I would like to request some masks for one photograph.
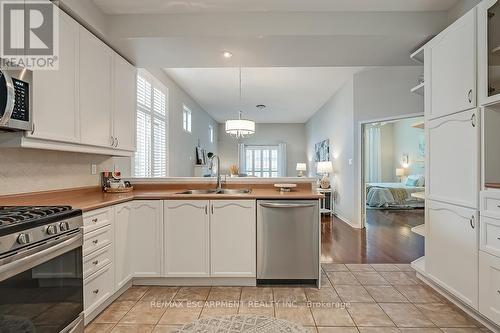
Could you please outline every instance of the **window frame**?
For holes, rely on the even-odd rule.
[[[169,173],[169,158],[168,149],[169,125],[170,121],[169,114],[169,104],[170,100],[168,87],[150,73],[143,69],[138,69],[136,76],[136,81],[138,81],[140,77],[151,85],[150,102],[150,109],[139,103],[138,94],[138,86],[136,89],[136,120],[140,112],[151,118],[150,119],[149,155],[147,163],[149,167],[145,175],[138,175],[135,168],[137,149],[136,151],[131,159],[132,168],[131,172],[135,178],[159,178],[168,177]],[[164,166],[165,171],[161,175],[155,176],[155,157],[158,153],[155,149],[154,139],[155,135],[155,121],[160,121],[164,126],[164,145],[165,147],[163,153],[165,157]],[[155,90],[162,93],[164,96],[164,101],[165,113],[162,115],[155,111]],[[137,141],[138,131],[136,124],[136,141]]]
[[[247,151],[260,151],[260,165],[259,171],[255,171],[255,166],[252,166],[251,176],[254,176],[260,178],[278,178],[285,177],[286,173],[286,144],[282,143],[278,144],[243,144],[243,143],[239,145],[239,164],[240,170],[248,175],[247,164]],[[276,171],[273,170],[272,165],[272,151],[277,151],[277,166]],[[264,161],[263,159],[264,155],[264,151],[269,151],[268,162],[269,164],[265,171],[263,165]],[[264,177],[263,174],[267,172],[269,173],[269,177]],[[252,158],[252,163],[255,164],[255,154]],[[275,176],[271,176],[275,172],[278,174]],[[255,173],[260,173],[260,176],[256,176]]]
[[[183,130],[187,133],[192,134],[192,110],[185,104],[183,104],[183,108],[182,113],[183,117],[182,120],[182,124]]]

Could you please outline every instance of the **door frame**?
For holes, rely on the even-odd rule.
[[[414,113],[394,116],[378,118],[367,120],[358,121],[358,170],[360,171],[358,176],[359,184],[357,191],[358,198],[360,198],[360,205],[358,208],[360,215],[360,225],[361,229],[365,228],[366,220],[366,208],[365,171],[365,134],[365,126],[370,124],[382,122],[393,122],[406,119],[422,117],[424,116],[424,111],[419,113]]]

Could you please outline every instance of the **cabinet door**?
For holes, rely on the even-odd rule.
[[[209,228],[208,201],[200,200],[192,200],[188,201],[180,200],[178,201],[165,201],[164,205],[165,275],[169,277],[208,277],[210,273],[209,270]]]
[[[500,324],[500,258],[490,255],[480,251],[479,254],[479,309],[480,313],[484,315],[499,326]]]
[[[124,150],[135,151],[136,115],[136,68],[118,55],[114,54],[113,69],[113,135],[116,139],[116,148]]]
[[[99,146],[108,147],[112,146],[114,143],[111,137],[111,72],[112,52],[106,45],[84,28],[80,26],[80,43],[79,76],[80,92],[79,97],[81,128],[81,139],[82,143]]]
[[[128,259],[132,264],[132,269],[134,277],[157,277],[161,276],[161,269],[163,246],[163,236],[162,219],[163,215],[162,208],[162,201],[156,200],[149,201],[147,200],[141,200],[130,203],[131,210],[129,218],[129,235],[128,250],[130,255]]]
[[[131,233],[130,216],[131,216],[132,208],[129,203],[126,203],[115,206],[115,210],[115,255],[115,290],[117,290],[124,286],[132,277],[133,275],[132,267],[130,258],[131,254],[131,240],[129,237]]]
[[[480,131],[479,110],[470,110],[428,122],[426,126],[427,130],[428,159],[427,163],[427,197],[433,200],[442,201],[477,209],[480,176],[479,155]]]
[[[430,46],[431,75],[430,80],[431,87],[430,91],[431,107],[428,114],[431,118],[435,118],[470,109],[476,106],[476,21],[476,9],[474,9],[458,20],[431,41]]]
[[[426,205],[426,222],[427,226],[426,249],[426,271],[432,279],[467,304],[477,309],[478,305],[478,231],[479,227],[477,211],[443,203],[427,200]]]
[[[255,200],[218,200],[210,202],[211,213],[210,218],[211,270],[211,276],[216,277],[256,277],[256,211]]]
[[[27,136],[44,139],[66,142],[77,142],[80,140],[79,125],[79,109],[77,100],[78,86],[78,51],[79,29],[79,24],[62,11],[57,9],[59,16],[59,53],[58,70],[38,70],[33,72],[33,80],[35,88],[33,91],[33,115],[34,129],[33,133],[27,132]]]

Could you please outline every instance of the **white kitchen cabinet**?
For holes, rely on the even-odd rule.
[[[482,314],[498,325],[500,325],[500,258],[480,251],[479,254],[479,309]]]
[[[28,137],[65,142],[80,142],[78,94],[79,24],[61,10],[57,9],[59,16],[59,57],[57,70],[37,70],[33,72],[33,83],[35,87],[33,91],[33,132],[25,132]]]
[[[113,57],[113,80],[112,88],[113,92],[112,123],[113,132],[112,135],[115,141],[114,146],[118,149],[130,151],[135,151],[136,145],[136,82],[136,69],[124,59],[115,53]]]
[[[210,202],[210,243],[211,277],[256,277],[256,211],[255,200],[215,200]]]
[[[115,287],[117,291],[124,286],[133,276],[133,272],[132,261],[130,260],[131,252],[130,244],[131,242],[130,236],[131,232],[131,219],[130,219],[132,208],[129,202],[115,206],[115,240],[114,244],[115,258]]]
[[[129,259],[132,263],[132,268],[134,277],[157,277],[161,276],[161,272],[163,248],[163,203],[159,200],[137,200],[128,204],[131,208],[129,219],[129,241],[127,245],[129,253]]]
[[[162,252],[163,246],[162,227],[162,202],[158,200],[139,200],[117,205],[115,209],[115,282],[117,290],[122,287],[133,277],[159,277],[161,274]]]
[[[80,26],[80,48],[79,71],[79,98],[81,129],[81,139],[82,143],[104,147],[111,147],[115,145],[115,140],[112,139],[111,126],[111,110],[112,96],[111,92],[112,66],[112,51],[100,40],[84,28]]]
[[[209,229],[209,216],[208,211],[209,201],[205,200],[173,200],[164,202],[164,209],[165,269],[165,276],[170,277],[208,277],[210,274],[210,249],[209,240],[210,236]]]
[[[430,278],[474,309],[478,309],[478,239],[479,223],[477,210],[426,200],[426,223],[427,227],[426,248],[426,272]]]
[[[479,112],[477,108],[430,121],[426,125],[427,141],[427,164],[426,195],[429,199],[446,202],[473,208],[478,208],[478,194],[480,185],[480,129]]]
[[[430,98],[430,108],[426,108],[426,115],[431,119],[437,118],[476,107],[477,94],[476,89],[476,75],[477,71],[476,64],[476,10],[475,8],[459,19],[437,36],[429,43],[427,56],[428,55],[431,61],[426,61],[426,66],[430,66],[430,80],[425,83],[430,85],[430,89],[425,91],[431,94],[425,98]]]

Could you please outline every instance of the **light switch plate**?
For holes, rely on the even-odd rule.
[[[97,165],[95,164],[91,164],[91,173],[92,175],[96,175],[97,173]]]
[[[349,165],[352,165],[353,163],[353,159],[349,159],[348,162]]]

